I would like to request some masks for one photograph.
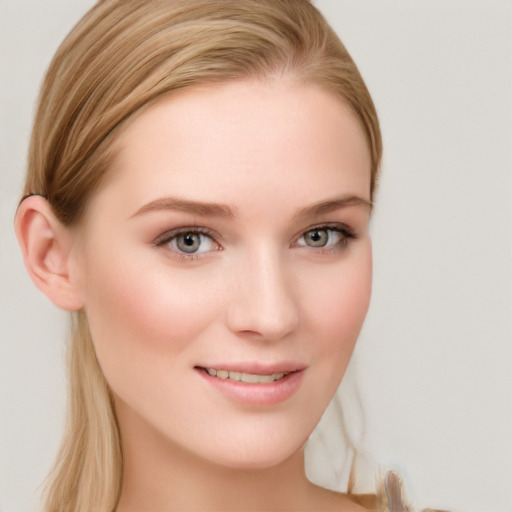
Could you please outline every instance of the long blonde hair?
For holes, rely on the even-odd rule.
[[[341,42],[314,6],[308,0],[101,0],[79,22],[60,46],[48,70],[42,87],[30,145],[25,195],[37,193],[46,197],[60,221],[69,226],[79,221],[89,199],[105,177],[113,159],[112,142],[123,127],[147,106],[177,90],[208,82],[266,78],[284,73],[300,82],[317,84],[335,95],[352,109],[366,135],[372,163],[371,194],[375,189],[382,149],[380,130],[374,105],[356,66]],[[74,313],[68,353],[69,387],[67,424],[61,447],[46,486],[44,510],[48,512],[114,511],[119,496],[123,467],[120,437],[111,395],[97,360],[84,311]]]

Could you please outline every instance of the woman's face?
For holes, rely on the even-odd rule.
[[[245,81],[186,90],[149,107],[119,136],[119,153],[107,181],[94,196],[76,233],[77,242],[72,253],[72,277],[83,302],[99,362],[113,393],[124,442],[136,435],[139,444],[149,440],[155,449],[179,448],[207,460],[233,467],[269,467],[290,456],[301,447],[315,427],[344,374],[369,304],[371,285],[371,245],[368,232],[370,177],[370,158],[365,137],[353,114],[335,97],[315,86],[298,85],[283,79],[267,83]]]

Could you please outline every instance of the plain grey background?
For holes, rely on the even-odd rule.
[[[372,223],[375,258],[374,296],[350,373],[362,397],[365,436],[360,447],[384,468],[399,469],[406,482],[409,496],[418,507],[442,507],[457,512],[512,512],[512,97],[512,0],[317,0],[316,5],[322,10],[356,60],[377,105],[384,135],[385,153],[380,189]],[[22,185],[28,139],[38,88],[44,71],[56,47],[75,22],[93,4],[93,0],[0,0],[0,415],[0,510],[12,512],[37,510],[37,490],[52,461],[60,437],[64,401],[63,344],[67,319],[34,288],[25,273],[11,226]],[[335,471],[326,465],[315,468],[315,458],[310,471],[328,486],[336,485]],[[335,427],[326,428],[335,439]],[[359,423],[350,428],[363,432]]]

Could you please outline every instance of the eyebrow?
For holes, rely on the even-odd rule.
[[[344,208],[361,206],[366,207],[371,211],[373,207],[373,203],[371,201],[355,195],[351,195],[326,201],[310,206],[308,206],[300,210],[296,216],[298,218],[303,218],[325,214]]]
[[[237,217],[237,213],[235,209],[227,205],[214,203],[193,201],[175,197],[166,197],[157,199],[146,204],[136,211],[131,218],[148,212],[166,210],[176,211],[203,216],[227,218],[233,218]]]
[[[175,197],[167,197],[157,199],[146,204],[137,210],[131,217],[132,218],[149,212],[165,210],[177,211],[205,217],[216,217],[232,219],[238,217],[238,213],[236,209],[228,205],[215,203],[193,201]],[[316,216],[334,211],[343,208],[357,206],[365,206],[371,210],[373,205],[372,201],[353,195],[343,197],[325,201],[309,206],[303,208],[297,213],[296,218],[304,218],[312,216]]]

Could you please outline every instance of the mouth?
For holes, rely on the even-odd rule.
[[[249,373],[238,371],[201,367],[197,368],[207,373],[211,376],[223,380],[227,380],[249,384],[266,384],[281,380],[292,373],[288,371],[269,374],[263,374]]]
[[[296,393],[300,387],[307,367],[291,363],[284,363],[267,366],[253,363],[232,364],[234,365],[220,364],[216,367],[200,366],[193,367],[202,378],[204,382],[230,401],[244,406],[257,407],[266,407],[284,403]]]

